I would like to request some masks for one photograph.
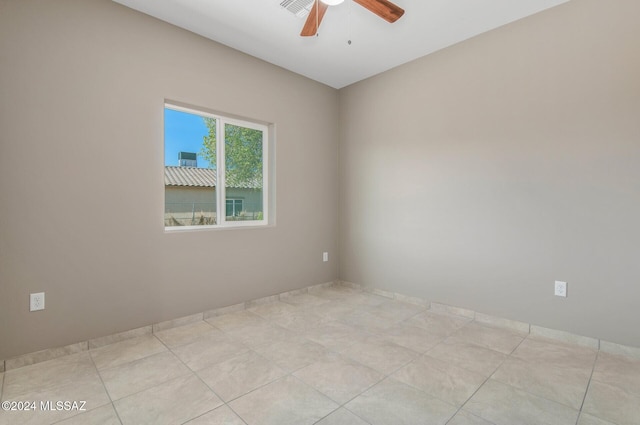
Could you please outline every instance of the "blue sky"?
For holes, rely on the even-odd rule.
[[[202,118],[196,115],[165,108],[164,129],[165,151],[165,165],[178,165],[178,151],[198,153],[198,157],[197,161],[198,167],[205,168],[209,167],[209,163],[200,156],[200,152],[202,148],[203,137],[208,134],[208,130]]]

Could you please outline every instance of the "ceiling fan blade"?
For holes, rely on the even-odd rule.
[[[317,34],[319,26],[328,7],[329,6],[319,0],[315,0],[312,8],[308,16],[304,26],[300,35],[303,36],[313,36]]]
[[[378,16],[387,21],[391,23],[395,22],[403,15],[405,10],[387,0],[354,0],[354,1]]]

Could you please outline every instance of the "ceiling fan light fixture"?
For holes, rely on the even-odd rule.
[[[341,4],[345,0],[303,0],[306,2],[312,1],[312,5],[300,35],[304,37],[314,36],[318,36],[318,29],[325,13],[330,6]],[[399,19],[406,11],[388,0],[352,0],[356,3],[388,22],[392,23]]]

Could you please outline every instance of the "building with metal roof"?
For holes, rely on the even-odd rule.
[[[215,188],[216,184],[216,170],[208,168],[203,168],[179,166],[165,166],[165,172],[164,176],[165,180],[165,186],[205,187],[211,188]]]
[[[165,225],[188,225],[203,219],[207,225],[215,223],[216,199],[216,189],[217,183],[216,170],[208,168],[202,168],[187,166],[165,166],[164,178],[165,184]],[[251,217],[255,214],[262,211],[262,191],[260,182],[238,182],[228,178],[226,182],[225,207],[227,217],[238,217],[242,216]]]
[[[215,188],[217,182],[216,177],[216,173],[215,169],[181,166],[165,166],[165,186],[203,187]],[[227,175],[226,188],[249,189],[259,189],[263,186],[258,180],[251,181],[245,181],[241,182]]]

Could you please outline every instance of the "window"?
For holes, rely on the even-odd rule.
[[[227,198],[226,201],[226,216],[229,217],[237,217],[243,210],[243,201],[239,199],[231,199]]]
[[[268,221],[268,127],[264,124],[227,117],[166,103],[164,111],[165,155],[164,173],[165,179],[165,208],[164,215],[165,229],[172,230],[208,227],[237,227],[251,225],[266,225]]]

